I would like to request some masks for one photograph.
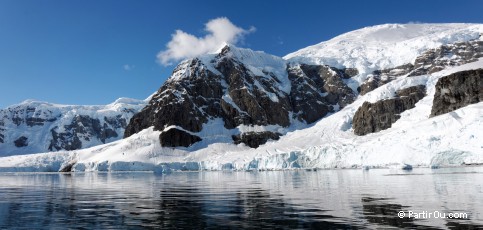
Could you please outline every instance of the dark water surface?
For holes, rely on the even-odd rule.
[[[242,229],[357,229],[375,228],[442,229],[483,229],[483,168],[476,167],[465,168],[415,169],[409,172],[394,169],[352,170],[288,171],[258,172],[188,172],[157,175],[150,173],[84,173],[62,174],[0,174],[0,229],[161,229]],[[408,218],[410,211],[414,213],[440,213],[439,218],[430,217]],[[443,214],[459,215],[464,218],[442,218]],[[397,217],[400,210],[405,212],[405,218]]]

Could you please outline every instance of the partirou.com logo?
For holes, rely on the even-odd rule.
[[[463,212],[452,212],[432,211],[413,211],[410,210],[406,211],[399,211],[397,215],[398,215],[399,218],[404,218],[425,219],[429,219],[433,218],[438,219],[438,218],[443,219],[468,219],[468,214]]]

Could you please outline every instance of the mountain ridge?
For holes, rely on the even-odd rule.
[[[145,105],[146,101],[127,98],[120,98],[112,103],[105,105],[69,105],[57,104],[31,99],[25,100],[19,104],[10,106],[0,110],[0,156],[24,154],[40,152],[66,150],[73,150],[90,147],[120,139],[131,116],[139,110]]]
[[[482,52],[482,39],[483,25],[475,24],[412,25],[384,25],[374,28],[395,30],[428,26],[437,32],[417,39],[408,35],[412,43],[408,45],[410,54],[377,64],[360,67],[368,59],[359,59],[361,52],[349,57],[344,52],[331,58],[354,65],[332,66],[322,58],[297,60],[287,55],[285,59],[260,52],[229,46],[218,53],[205,55],[184,61],[178,65],[169,79],[151,98],[148,105],[132,118],[125,130],[125,139],[107,144],[77,151],[32,155],[27,165],[18,158],[3,158],[11,163],[0,164],[5,169],[45,170],[41,159],[56,158],[49,163],[61,168],[71,161],[74,171],[107,170],[240,170],[261,169],[359,167],[365,166],[380,167],[401,164],[424,165],[448,165],[474,163],[483,163],[481,142],[482,138],[481,102],[475,101],[457,109],[434,117],[430,116],[438,87],[437,82],[449,75],[483,67]],[[391,119],[391,125],[375,132],[368,132],[360,136],[354,135],[354,116],[363,103],[377,103],[395,98],[408,97],[412,92],[412,88],[424,89],[424,93],[417,91],[417,101],[413,101],[402,110],[395,110],[397,119]],[[378,83],[363,90],[365,94],[359,93],[358,87],[374,81]],[[434,68],[425,64],[428,60],[439,65]],[[369,49],[361,43],[352,43],[361,46],[360,50]],[[414,67],[420,62],[422,70]],[[452,44],[454,48],[440,48]],[[378,56],[386,47],[380,47]],[[375,68],[385,65],[388,69]],[[344,102],[352,94],[353,98]]]

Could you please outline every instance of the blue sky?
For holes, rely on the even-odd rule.
[[[174,66],[163,66],[157,62],[157,54],[165,49],[175,30],[179,29],[199,37],[205,36],[204,25],[212,19],[226,16],[234,25],[247,30],[253,26],[257,30],[245,35],[238,45],[280,56],[331,38],[345,32],[372,25],[390,23],[424,22],[429,23],[456,22],[483,23],[483,1],[342,1],[243,1],[166,1],[142,0],[0,0],[0,109],[27,99],[34,99],[64,104],[107,104],[120,97],[143,99],[158,89],[171,73]]]

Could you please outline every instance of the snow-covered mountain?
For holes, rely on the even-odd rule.
[[[27,100],[19,104],[10,106],[0,110],[0,156],[17,155],[52,151],[81,149],[111,142],[122,138],[125,129],[131,117],[146,105],[146,101],[137,100],[126,98],[121,98],[108,105],[90,106],[64,105],[54,104],[32,100]]]
[[[442,165],[483,163],[483,70],[483,45],[481,24],[390,24],[365,28],[344,34],[328,41],[301,50],[281,58],[261,52],[226,45],[217,52],[184,61],[176,67],[172,75],[152,97],[148,104],[130,120],[125,132],[125,139],[87,149],[2,158],[0,162],[0,170],[12,171],[19,170],[156,170],[184,169],[191,170],[318,168],[377,166],[388,166],[396,164],[429,165]]]
[[[430,49],[438,48],[443,45],[480,39],[482,31],[482,24],[466,24],[456,23],[454,24],[387,24],[368,27],[346,33],[324,42],[300,50],[287,55],[283,58],[292,61],[315,64],[323,64],[340,68],[357,68],[359,72],[368,74],[375,70],[387,69],[413,62],[419,56]]]
[[[222,142],[243,143],[251,147],[257,147],[270,139],[275,140],[288,131],[314,122],[330,113],[335,112],[354,101],[356,93],[347,86],[345,81],[351,77],[346,69],[338,69],[322,65],[288,64],[284,59],[261,52],[227,45],[217,53],[187,60],[183,62],[176,68],[171,76],[152,98],[147,107],[135,115],[126,129],[126,137],[132,135],[152,126],[161,132],[160,137],[161,144],[166,147],[191,146],[202,148],[208,144]]]
[[[351,79],[354,80],[351,88],[356,88],[362,84],[374,71],[394,68],[404,66],[405,64],[414,63],[417,57],[429,50],[439,48],[444,45],[474,40],[478,40],[482,34],[482,24],[467,24],[455,23],[453,24],[387,24],[368,27],[346,33],[329,40],[300,50],[287,55],[284,58],[290,61],[314,64],[323,64],[339,68],[356,68],[360,74]]]

